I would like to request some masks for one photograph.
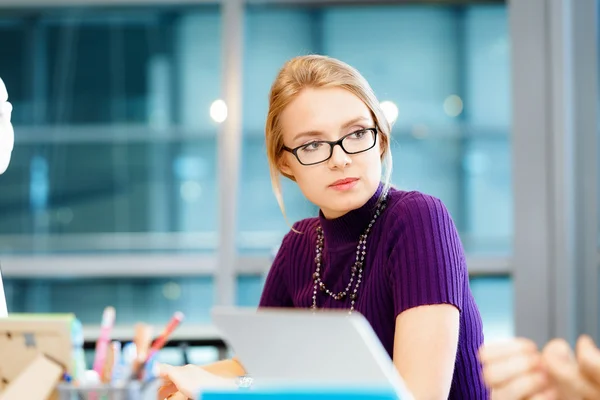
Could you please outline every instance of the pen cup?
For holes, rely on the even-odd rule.
[[[66,383],[62,383],[58,385],[59,400],[90,400],[94,399],[99,400],[139,400],[156,399],[156,388],[151,385],[145,384],[138,381],[131,381],[126,384],[120,385],[116,385],[104,384],[88,386],[77,386]]]

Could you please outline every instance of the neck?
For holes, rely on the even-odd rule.
[[[325,219],[330,220],[340,218],[354,210],[347,211],[337,212],[334,211],[321,209],[320,211]]]
[[[344,248],[348,246],[354,246],[358,243],[359,237],[363,232],[371,220],[373,216],[383,189],[383,184],[380,184],[375,192],[367,202],[357,209],[342,213],[330,219],[331,213],[326,214],[321,210],[319,214],[320,223],[323,230],[325,243],[328,249]]]

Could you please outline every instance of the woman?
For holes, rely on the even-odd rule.
[[[302,220],[285,236],[267,278],[259,307],[339,308],[362,313],[370,323],[416,399],[487,399],[487,392],[482,380],[477,351],[483,340],[481,319],[470,290],[463,249],[453,222],[444,205],[438,199],[416,192],[402,192],[389,187],[391,170],[390,127],[369,84],[355,69],[335,59],[314,55],[294,58],[285,64],[271,88],[269,111],[266,124],[266,143],[274,191],[285,215],[279,181],[280,174],[296,182],[305,196],[320,208],[319,217]],[[165,368],[163,375],[173,382],[161,391],[161,397],[173,393],[175,386],[189,396],[202,385],[231,384],[231,378],[246,373],[238,360],[228,360],[206,367]]]
[[[492,388],[492,400],[587,400],[600,399],[600,351],[589,336],[582,336],[578,341],[574,355],[566,341],[559,339],[553,340],[547,344],[541,352],[537,350],[536,345],[530,340],[519,338],[502,343],[497,343],[483,347],[480,351],[480,356],[483,363],[486,383]]]

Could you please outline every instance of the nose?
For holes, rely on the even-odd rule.
[[[335,168],[342,169],[346,167],[347,165],[351,164],[352,160],[348,154],[344,152],[340,145],[335,145],[333,149],[332,155],[328,163],[330,168],[335,169]]]

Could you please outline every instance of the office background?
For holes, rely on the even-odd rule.
[[[274,252],[288,228],[272,193],[264,144],[264,124],[270,85],[284,61],[299,54],[320,53],[342,59],[359,69],[397,117],[393,131],[394,183],[399,188],[426,192],[442,199],[455,219],[467,252],[472,289],[482,313],[486,336],[490,340],[525,334],[542,341],[549,337],[598,332],[598,288],[597,115],[597,1],[537,0],[506,3],[502,1],[455,1],[315,2],[311,1],[105,0],[82,1],[0,0],[0,73],[9,91],[16,136],[13,164],[0,179],[0,257],[10,312],[74,312],[89,327],[98,326],[104,306],[117,307],[117,324],[125,327],[142,320],[161,326],[176,309],[186,313],[186,325],[200,329],[210,324],[210,307],[223,304],[256,306]],[[318,213],[289,181],[283,185],[286,208],[291,221]]]

